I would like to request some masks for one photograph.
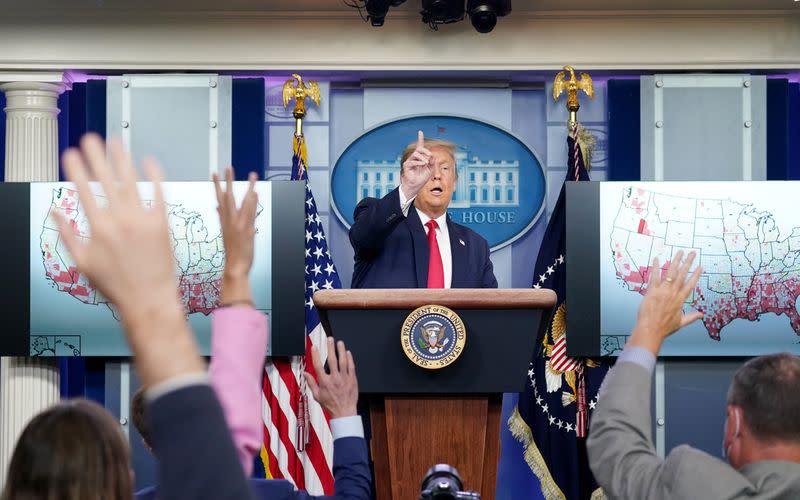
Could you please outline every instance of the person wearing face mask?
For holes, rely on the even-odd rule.
[[[496,288],[497,284],[489,254],[489,247],[485,239],[467,227],[457,224],[447,215],[447,209],[456,186],[457,174],[454,145],[446,141],[426,139],[420,130],[417,142],[408,145],[401,158],[400,186],[380,199],[364,198],[354,210],[354,223],[349,232],[350,240],[354,250],[354,270],[351,284],[352,288]]]
[[[657,455],[651,437],[651,376],[661,344],[670,334],[702,317],[701,313],[682,314],[683,305],[703,272],[699,266],[689,277],[689,270],[695,256],[693,251],[684,262],[682,252],[678,252],[662,280],[660,272],[651,272],[646,294],[640,306],[636,324],[622,354],[604,381],[592,418],[587,446],[590,467],[608,498],[643,499],[800,499],[800,357],[787,353],[759,356],[745,363],[735,374],[727,396],[727,418],[724,426],[723,452],[726,462],[687,445],[676,446],[664,460]],[[652,269],[659,269],[656,259]]]

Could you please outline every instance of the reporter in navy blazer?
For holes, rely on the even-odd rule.
[[[409,146],[401,157],[401,185],[380,199],[368,198],[361,200],[354,211],[354,224],[350,227],[349,237],[354,250],[354,269],[351,288],[428,288],[430,248],[426,227],[433,220],[443,267],[444,288],[497,288],[487,241],[474,231],[453,221],[446,213],[456,185],[457,175],[454,154],[455,146],[445,141],[425,139],[420,130],[417,143]]]
[[[370,498],[371,475],[369,470],[366,443],[362,436],[342,437],[334,440],[333,470],[335,490],[333,496],[317,497],[298,490],[287,480],[250,479],[248,487],[242,490],[242,482],[235,481],[242,473],[236,457],[223,413],[212,389],[207,383],[188,386],[153,401],[147,409],[155,446],[159,449],[159,462],[161,466],[161,486],[158,492],[154,486],[136,493],[136,500],[154,500],[160,498],[224,498],[285,500],[342,499],[357,500]],[[353,368],[352,356],[348,351],[345,355],[347,362],[342,359],[343,344],[339,349],[339,366],[344,370],[344,363]],[[218,489],[213,492],[208,492],[208,479],[218,477],[218,481],[212,481]],[[224,470],[219,465],[222,460],[219,449],[227,451]],[[337,356],[331,340],[330,356],[335,360]],[[362,435],[360,418],[353,416]],[[233,484],[239,485],[240,489],[225,490]],[[205,469],[201,475],[197,473],[198,469]],[[208,462],[210,456],[217,460]],[[355,407],[348,412],[355,414]],[[356,398],[351,398],[353,406]]]

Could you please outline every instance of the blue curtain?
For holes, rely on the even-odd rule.
[[[78,146],[80,139],[86,132],[95,131],[105,138],[106,124],[106,80],[90,80],[73,84],[72,90],[64,93],[59,99],[59,154],[67,148]],[[62,398],[77,397],[85,397],[93,400],[102,405],[105,403],[105,368],[106,358],[62,357],[58,359],[60,375],[60,393]],[[63,181],[63,174],[60,170],[59,177]]]
[[[263,179],[266,167],[265,158],[265,83],[263,78],[249,78],[245,79],[233,79],[232,90],[232,163],[236,180],[246,180],[250,172],[254,171],[258,173],[259,179]]]
[[[797,115],[800,111],[800,83],[793,82],[788,84],[788,100],[787,104],[788,120],[788,132],[789,154],[787,161],[789,173],[788,180],[800,180],[800,116]]]
[[[609,163],[607,179],[611,181],[627,181],[640,180],[641,161],[640,156],[641,151],[640,142],[640,80],[610,79],[607,86],[608,98],[607,105],[608,119]]]

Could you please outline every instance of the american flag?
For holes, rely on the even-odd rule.
[[[264,443],[261,454],[267,477],[289,479],[299,489],[305,490],[314,495],[333,495],[332,461],[333,455],[333,440],[330,429],[329,417],[319,404],[311,397],[301,376],[304,370],[314,374],[310,361],[310,350],[312,345],[316,346],[324,362],[327,356],[325,334],[312,298],[314,292],[319,289],[341,288],[340,280],[332,261],[307,174],[307,155],[303,136],[294,136],[291,179],[306,182],[305,254],[305,299],[306,353],[310,363],[306,366],[305,357],[273,358],[266,363],[262,386],[262,413],[264,424]]]

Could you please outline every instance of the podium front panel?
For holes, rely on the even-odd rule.
[[[535,345],[543,311],[526,309],[472,309],[455,311],[463,320],[467,335],[464,350],[458,359],[448,366],[440,369],[426,369],[413,364],[405,354],[401,345],[401,326],[412,310],[388,309],[361,310],[342,309],[327,311],[322,320],[328,334],[344,341],[353,355],[357,369],[360,393],[401,394],[483,394],[523,391],[526,384],[528,368]]]

